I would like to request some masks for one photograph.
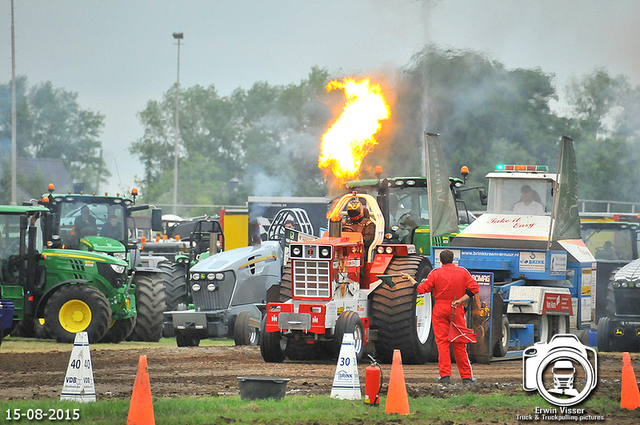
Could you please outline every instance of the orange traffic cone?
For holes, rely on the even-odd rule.
[[[148,372],[146,355],[140,355],[139,360],[138,370],[134,384],[128,416],[127,425],[155,425],[155,421],[152,402],[150,384]]]
[[[624,352],[623,355],[622,381],[621,386],[621,408],[632,410],[640,407],[640,393],[631,361],[629,352]]]
[[[406,415],[410,414],[406,385],[404,375],[400,350],[395,349],[393,355],[393,359],[389,381],[385,410],[386,414],[397,414]]]

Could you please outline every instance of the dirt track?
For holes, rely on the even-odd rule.
[[[239,394],[238,376],[264,376],[289,378],[288,394],[330,394],[336,366],[333,362],[316,363],[312,364],[286,361],[281,364],[270,364],[263,361],[258,347],[237,347],[153,348],[149,349],[91,350],[96,391],[99,400],[130,397],[137,371],[139,356],[145,354],[147,359],[153,397],[213,396]],[[39,353],[4,353],[0,350],[0,400],[59,398],[71,351],[58,351]],[[487,365],[473,365],[475,376],[480,380],[473,391],[486,394],[497,392],[509,394],[523,393],[522,384],[522,360],[500,361]],[[452,380],[455,385],[443,386],[435,383],[438,374],[435,362],[424,365],[404,365],[403,370],[410,397],[426,396],[443,397],[451,393],[465,392],[466,388],[461,384],[455,365]],[[622,353],[603,353],[598,356],[598,384],[595,395],[619,400],[621,383],[622,363]],[[636,372],[640,374],[640,354],[632,353],[632,359]],[[360,381],[364,385],[365,369],[369,363],[363,361],[359,367]],[[383,365],[383,372],[386,384],[391,365]]]

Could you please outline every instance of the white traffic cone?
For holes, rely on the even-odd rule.
[[[362,400],[358,370],[357,359],[355,351],[355,341],[352,333],[344,334],[339,355],[331,393],[331,398],[350,400]]]
[[[60,400],[69,400],[81,402],[87,402],[96,401],[95,389],[89,345],[88,334],[85,332],[78,332],[75,337],[74,344],[66,374],[63,388],[61,394]]]

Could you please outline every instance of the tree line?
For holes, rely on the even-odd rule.
[[[640,87],[633,87],[626,76],[611,76],[606,69],[597,69],[559,89],[554,86],[554,75],[539,69],[506,69],[503,64],[483,54],[467,50],[448,50],[429,45],[411,59],[392,81],[370,75],[382,84],[393,112],[378,136],[379,144],[363,163],[362,178],[374,177],[373,167],[382,164],[386,176],[421,175],[423,131],[439,133],[452,176],[464,165],[470,166],[469,185],[485,185],[484,175],[498,163],[545,164],[553,173],[557,166],[560,136],[567,135],[575,140],[581,198],[626,201],[639,201],[638,141],[640,126]],[[342,107],[343,98],[337,91],[327,92],[324,85],[332,79],[346,77],[315,66],[299,84],[273,85],[261,80],[248,89],[239,88],[222,97],[213,84],[207,87],[198,85],[179,90],[180,125],[178,202],[182,204],[244,204],[248,195],[277,196],[326,196],[329,189],[317,165],[320,139]],[[20,157],[61,158],[75,181],[84,183],[86,191],[94,190],[110,176],[100,155],[104,116],[79,108],[76,94],[52,87],[50,82],[28,87],[25,76],[18,79],[18,151]],[[172,203],[176,85],[172,86],[157,100],[150,100],[138,115],[145,132],[130,145],[130,153],[140,159],[144,167],[143,178],[137,183],[146,202]],[[0,150],[3,160],[2,187],[6,187],[11,128],[10,113],[10,84],[0,85]],[[562,92],[564,105],[553,107]]]

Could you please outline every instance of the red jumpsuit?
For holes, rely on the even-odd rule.
[[[440,377],[451,376],[450,344],[453,349],[455,359],[461,378],[466,379],[472,377],[472,371],[466,350],[466,343],[462,342],[449,343],[448,338],[452,312],[452,302],[461,298],[466,293],[476,295],[479,291],[479,285],[471,276],[467,270],[450,263],[444,265],[440,268],[432,270],[427,277],[417,287],[417,292],[421,294],[428,292],[432,292],[435,302],[432,317],[432,323],[439,356],[438,366]],[[467,327],[464,315],[464,307],[461,305],[456,308],[453,321],[459,326]]]

